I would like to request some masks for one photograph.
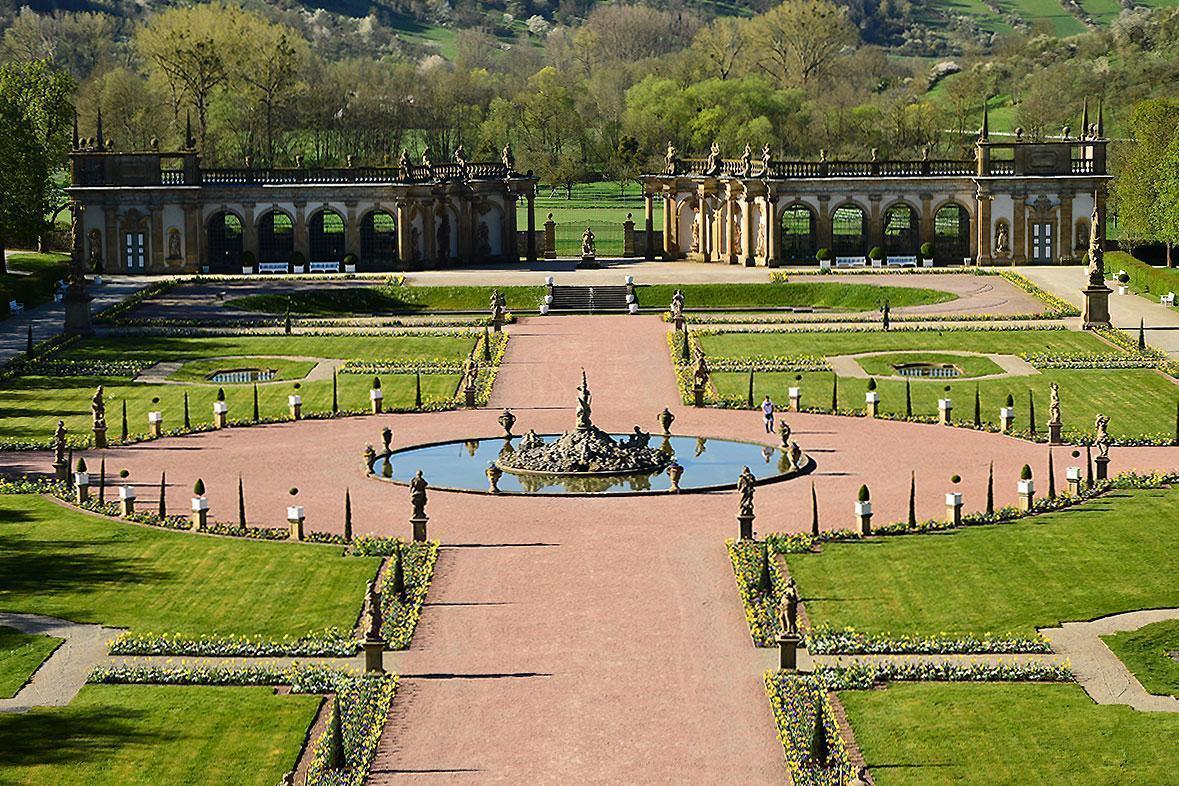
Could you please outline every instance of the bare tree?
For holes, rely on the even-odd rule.
[[[825,74],[844,48],[857,42],[858,34],[845,9],[827,0],[789,0],[750,21],[750,37],[753,47],[752,58],[762,69],[783,87],[806,85]]]

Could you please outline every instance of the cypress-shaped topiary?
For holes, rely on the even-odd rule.
[[[335,367],[333,367],[332,380],[332,394],[331,411],[333,415],[338,414],[339,410],[338,397],[338,388],[337,371]]]
[[[833,413],[838,411],[838,375],[833,373],[832,377],[833,381],[831,404],[831,410]]]
[[[908,503],[908,526],[915,527],[917,523],[915,509],[915,471],[911,471],[911,480]]]
[[[817,537],[819,534],[819,511],[817,498],[817,494],[814,482],[812,481],[811,496],[812,508],[811,535]]]
[[[260,422],[259,399],[259,392],[257,383],[255,382],[253,386],[253,405],[252,418],[255,423]]]
[[[421,377],[420,370],[415,371],[415,409],[420,410],[422,406]]]
[[[239,473],[238,496],[238,523],[240,528],[244,530],[247,526],[247,522],[244,495],[244,486],[242,477]]]
[[[1033,476],[1032,471],[1029,465],[1025,464],[1022,468],[1020,472],[1020,479],[1024,481],[1032,480]]]
[[[333,703],[329,727],[329,745],[328,768],[337,771],[343,771],[347,766],[343,734],[342,707],[337,693],[333,698]]]
[[[982,423],[981,410],[980,387],[976,382],[976,387],[974,401],[974,405],[973,422],[975,427],[981,427]]]
[[[404,600],[406,590],[403,561],[403,553],[400,541],[396,541],[394,547],[390,562],[390,578],[388,583],[389,589],[393,596],[399,600]]]
[[[203,497],[206,492],[205,484],[203,483],[203,479],[198,478],[194,484],[193,488],[193,492],[195,496],[199,497]]]
[[[1028,395],[1029,425],[1030,433],[1034,435],[1037,431],[1036,424],[1036,420],[1034,402],[1034,397],[1032,392],[1029,388]]]
[[[189,412],[189,398],[186,390],[183,395],[183,426],[186,431],[191,429],[191,424]]]
[[[1056,498],[1054,476],[1054,461],[1051,448],[1048,449],[1048,464],[1047,468],[1048,478],[1048,484],[1047,495],[1048,499],[1052,500]]]
[[[129,432],[128,425],[127,407],[126,400],[122,400],[121,413],[121,442],[125,443],[128,439]]]
[[[754,371],[751,369],[749,373],[748,381],[747,402],[747,406],[752,409],[754,405]]]
[[[682,334],[681,356],[681,360],[686,363],[691,360],[690,343],[688,332],[686,324]]]
[[[161,476],[159,489],[158,512],[158,516],[161,520],[166,518],[167,514],[166,509],[166,472],[162,471]]]
[[[492,361],[491,341],[487,326],[485,325],[483,329],[483,339],[482,343],[483,349],[483,359],[486,364]]]
[[[1140,352],[1145,352],[1146,348],[1145,334],[1144,331],[1144,319],[1140,318],[1140,325],[1138,333],[1138,338],[1137,347]]]
[[[1094,484],[1094,470],[1093,466],[1091,445],[1086,445],[1086,488],[1092,488]]]
[[[877,390],[877,383],[874,377],[870,377],[867,386],[867,392],[873,392]]]
[[[81,473],[87,472],[87,466],[84,457],[79,457],[76,466],[76,472]]]
[[[216,400],[219,402],[225,402],[226,399],[225,394],[223,387],[219,387],[216,396]]]
[[[105,457],[100,460],[100,467],[98,489],[98,499],[100,503],[105,503],[105,490],[106,482],[105,461]]]
[[[906,380],[905,385],[905,413],[906,417],[911,418],[913,414],[911,394],[911,388],[909,380]]]
[[[830,753],[830,747],[824,717],[823,697],[821,693],[816,695],[815,703],[814,724],[809,753],[812,765],[822,768],[827,766]]]
[[[352,513],[352,509],[350,497],[350,489],[346,487],[346,491],[344,505],[344,521],[343,532],[345,543],[351,543],[353,538]]]
[[[857,495],[857,500],[860,502],[868,502],[870,499],[870,493],[869,489],[867,485],[861,485]]]
[[[381,390],[381,381],[378,376],[374,376],[372,386],[372,390]]]
[[[994,513],[993,461],[989,462],[986,497],[986,512],[989,516]]]
[[[762,543],[760,551],[761,561],[761,569],[758,584],[759,591],[764,595],[768,595],[772,594],[773,585],[771,560],[772,556],[771,550],[768,543]]]

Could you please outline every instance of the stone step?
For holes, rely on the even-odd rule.
[[[626,297],[627,291],[625,286],[553,286],[553,301],[550,305],[550,311],[582,312],[583,313],[609,311],[627,311]]]

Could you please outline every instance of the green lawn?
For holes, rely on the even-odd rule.
[[[0,495],[0,610],[33,613],[151,633],[260,635],[277,637],[321,631],[333,626],[350,631],[361,606],[366,582],[375,576],[378,558],[342,558],[340,548],[205,537],[126,524],[70,510],[36,495]],[[222,495],[222,512],[232,511],[230,498]],[[184,497],[186,488],[172,491]]]
[[[231,359],[210,359],[190,361],[166,378],[173,381],[204,384],[251,384],[249,383],[217,383],[209,380],[210,376],[220,371],[248,368],[267,369],[277,372],[271,380],[301,380],[317,365],[314,361],[299,361],[282,358],[251,356],[247,358]]]
[[[761,284],[743,283],[727,284],[649,285],[638,287],[638,301],[645,307],[669,307],[674,292],[679,288],[685,294],[685,308],[773,308],[793,306],[810,306],[841,311],[869,311],[878,309],[886,299],[894,307],[940,303],[955,299],[954,294],[931,289],[828,282],[791,282]]]
[[[1147,691],[1159,695],[1170,695],[1179,697],[1179,662],[1173,656],[1179,649],[1179,620],[1169,620],[1151,624],[1134,631],[1128,631],[1101,637],[1107,645],[1135,675]]]
[[[0,318],[8,316],[8,301],[15,300],[29,308],[52,300],[53,288],[58,281],[67,277],[69,269],[68,256],[63,254],[45,254],[30,252],[15,254],[7,259],[8,274],[0,274]]]
[[[874,633],[915,634],[1034,634],[1034,629],[1072,620],[1085,620],[1136,609],[1179,606],[1179,529],[1169,525],[1179,502],[1179,489],[1116,492],[1068,510],[1006,524],[964,528],[944,534],[888,537],[865,543],[828,543],[820,554],[788,554],[789,571],[797,579],[811,623],[828,623]]]
[[[301,394],[304,414],[331,411],[332,380],[296,381],[314,364],[283,359],[294,356],[335,359],[462,362],[475,343],[475,333],[458,335],[194,337],[120,337],[88,340],[52,357],[56,359],[113,361],[134,360],[143,362],[184,361],[188,363],[173,378],[200,384],[152,384],[132,382],[128,377],[55,376],[27,375],[0,383],[0,440],[47,442],[59,418],[78,436],[90,431],[90,399],[99,383],[105,387],[109,439],[119,439],[122,403],[127,402],[129,434],[144,434],[148,431],[147,412],[163,411],[166,431],[183,425],[183,396],[188,393],[191,424],[212,424],[212,404],[219,386],[225,390],[231,420],[250,420],[253,412],[252,384],[205,384],[204,375],[222,368],[264,365],[275,359],[290,384],[259,384],[259,414],[263,419],[287,417],[289,394]],[[368,409],[371,375],[339,374],[337,401],[342,411]],[[415,398],[415,379],[413,374],[382,374],[385,408],[412,408]],[[453,399],[460,378],[456,374],[421,374],[423,404],[438,403]],[[253,357],[258,361],[209,360],[232,356]]]
[[[23,633],[11,628],[0,626],[0,699],[13,697],[28,680],[31,676],[62,642],[62,639],[45,635],[32,635]]]
[[[225,308],[274,314],[284,314],[289,303],[293,314],[311,316],[336,316],[352,314],[424,313],[440,311],[460,311],[489,312],[489,301],[493,290],[498,289],[506,299],[508,310],[536,310],[545,292],[544,287],[526,286],[487,287],[479,286],[399,286],[374,288],[312,288],[288,294],[266,294],[250,295],[226,301]]]
[[[321,698],[309,695],[276,695],[270,687],[207,687],[87,685],[67,707],[35,710],[24,714],[0,714],[0,781],[7,785],[44,786],[51,784],[108,784],[112,786],[156,786],[164,784],[222,786],[274,786],[294,765]]]
[[[957,367],[961,373],[961,377],[975,377],[1003,373],[1003,369],[993,361],[984,357],[946,353],[937,353],[921,352],[919,353],[900,353],[859,358],[858,363],[869,374],[880,376],[895,376],[900,374],[894,366],[902,364],[922,363],[933,364],[949,364]],[[947,382],[953,383],[953,379],[942,380],[943,386]]]
[[[813,331],[721,333],[701,336],[699,340],[708,358],[757,356],[808,355],[829,356],[893,350],[965,350],[984,353],[1015,354],[1022,352],[1116,352],[1113,347],[1091,334],[1078,331],[1052,330],[985,331],[981,330],[910,331],[896,330],[887,332],[877,330],[858,332]]]
[[[953,418],[960,421],[972,421],[975,387],[980,390],[982,422],[999,426],[999,411],[1010,393],[1015,403],[1015,429],[1027,431],[1030,426],[1028,394],[1034,395],[1037,430],[1043,433],[1047,429],[1049,386],[1053,380],[1059,384],[1062,406],[1063,432],[1067,438],[1093,435],[1095,415],[1100,412],[1110,416],[1109,432],[1114,438],[1175,437],[1175,411],[1179,387],[1163,375],[1149,369],[1088,370],[1044,369],[1040,374],[979,381],[933,380],[911,381],[910,390],[914,415],[937,416],[939,398],[949,396],[954,403]],[[755,404],[766,394],[781,405],[788,404],[788,387],[802,386],[802,407],[830,408],[833,376],[832,372],[758,372],[754,381]],[[881,414],[902,416],[905,412],[905,383],[899,380],[877,379]],[[838,394],[841,409],[864,411],[868,379],[840,377]],[[748,372],[717,372],[711,376],[720,395],[745,400],[748,390]]]
[[[90,400],[97,385],[104,384],[109,439],[116,440],[120,437],[122,401],[127,402],[130,435],[148,433],[147,412],[162,411],[165,430],[183,426],[183,395],[188,394],[191,425],[212,424],[212,407],[219,386],[225,391],[230,421],[251,419],[253,410],[253,392],[251,384],[195,385],[133,383],[124,378],[27,376],[14,379],[0,387],[0,440],[29,441],[48,444],[58,419],[63,419],[72,434],[88,439],[91,425]],[[298,390],[291,384],[259,384],[259,413],[262,418],[288,418],[288,394],[299,393],[304,415],[331,411],[332,384],[330,379],[300,383]],[[338,376],[338,402],[341,410],[366,410],[370,405],[371,375],[342,374]],[[416,381],[413,374],[381,374],[385,410],[413,408]],[[454,397],[460,378],[455,374],[421,374],[422,398],[425,404],[445,402]]]
[[[1179,714],[1141,713],[1124,706],[1096,706],[1077,684],[990,684],[894,683],[884,690],[840,692],[840,697],[875,782],[881,786],[929,786],[933,784],[1025,785],[1030,784],[1171,784],[1179,763],[1174,741],[1179,735]]]
[[[302,336],[298,335],[205,338],[201,337],[114,337],[88,340],[73,346],[58,356],[65,359],[90,359],[107,360],[136,359],[152,362],[190,360],[211,357],[240,356],[293,356],[364,360],[420,360],[439,359],[460,361],[469,353],[475,342],[476,333],[437,336],[429,335]]]
[[[536,229],[542,230],[547,217],[551,213],[556,226],[556,243],[558,256],[566,257],[580,255],[582,234],[588,226],[596,234],[596,248],[599,256],[620,256],[623,252],[623,223],[630,212],[637,232],[645,229],[644,204],[640,187],[632,182],[620,191],[618,184],[612,182],[576,183],[570,199],[563,188],[553,194],[547,186],[539,189],[535,202]],[[662,231],[662,199],[654,201],[653,222],[656,231]],[[521,230],[527,227],[526,201],[518,202],[517,225]],[[641,246],[635,250],[640,257],[645,249]]]

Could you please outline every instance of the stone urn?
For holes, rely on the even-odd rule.
[[[680,465],[673,461],[667,468],[667,472],[671,483],[670,490],[677,493],[680,489],[679,484],[685,469]]]
[[[504,430],[506,437],[512,437],[512,429],[517,420],[516,416],[512,413],[510,409],[505,408],[502,413],[497,419],[499,423]]]
[[[499,493],[498,483],[504,472],[494,463],[489,463],[485,473],[488,479],[489,483],[488,493],[495,494]]]
[[[675,419],[675,415],[666,407],[658,416],[658,421],[662,429],[664,435],[671,435],[671,427]]]

